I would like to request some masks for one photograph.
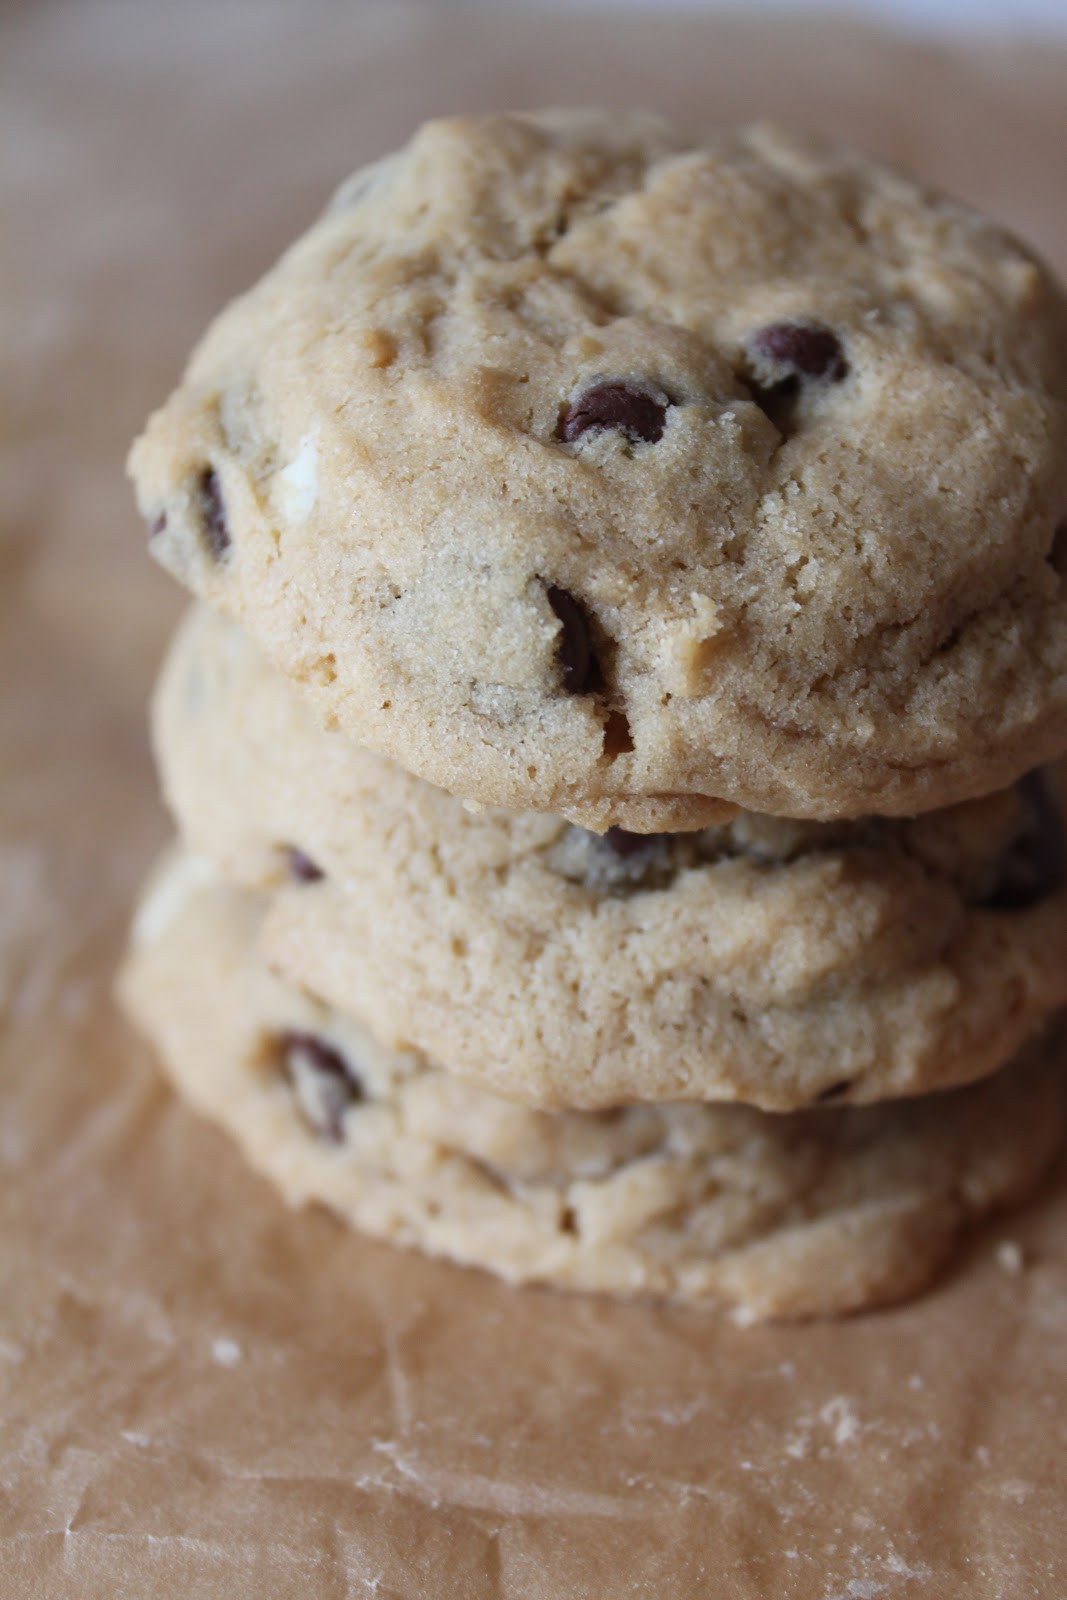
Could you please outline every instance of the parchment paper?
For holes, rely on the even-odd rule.
[[[743,1331],[707,1315],[526,1292],[357,1240],[320,1214],[289,1215],[222,1139],[177,1106],[113,1011],[109,988],[134,884],[165,831],[146,751],[142,702],[179,597],[151,567],[120,469],[125,444],[212,309],[262,267],[347,169],[396,143],[420,116],[451,107],[634,100],[704,120],[765,113],[842,132],[911,163],[1011,220],[1066,266],[1067,57],[1054,51],[966,52],[883,41],[849,27],[462,15],[450,7],[89,2],[0,12],[4,408],[0,498],[0,1592],[6,1597],[448,1597],[453,1600],[739,1597],[834,1600],[1060,1597],[1066,1593],[1067,1180],[1062,1175],[1028,1214],[981,1233],[948,1283],[913,1306],[832,1326]]]

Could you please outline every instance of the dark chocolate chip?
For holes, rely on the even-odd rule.
[[[202,527],[204,540],[212,556],[218,561],[228,552],[231,542],[219,480],[214,468],[207,467],[200,475],[197,486]]]
[[[761,362],[780,370],[779,380],[800,377],[836,383],[846,376],[848,369],[840,341],[832,330],[819,323],[786,321],[768,325],[756,331],[749,340],[749,352]]]
[[[987,909],[1009,912],[1029,909],[1059,890],[1067,877],[1067,847],[1064,836],[1063,820],[1045,774],[1039,769],[1023,778],[1019,785],[1027,815],[1023,829],[1001,861],[996,883],[992,891],[982,902]]]
[[[598,895],[628,896],[668,887],[675,879],[680,868],[679,851],[685,852],[681,841],[696,839],[696,835],[666,833],[642,834],[614,826],[601,835],[572,824],[559,839],[558,846],[550,855],[550,864],[560,875]],[[693,864],[686,858],[681,861],[681,867]]]
[[[1054,534],[1048,558],[1054,570],[1061,576],[1067,576],[1067,521],[1059,525]]]
[[[669,840],[674,836],[669,833],[645,834],[634,832],[617,827],[610,827],[599,839],[619,859],[626,860],[654,846],[660,841]]]
[[[313,1131],[330,1142],[339,1143],[343,1140],[344,1114],[348,1107],[365,1099],[363,1086],[339,1051],[314,1034],[289,1030],[279,1040],[284,1073],[292,1087],[301,1111]]]
[[[324,872],[315,861],[295,846],[285,846],[284,850],[288,872],[293,879],[306,883],[316,882],[324,878]]]
[[[156,538],[166,529],[167,523],[167,517],[165,512],[160,512],[151,521],[148,528],[148,535],[150,540]]]
[[[843,1097],[852,1087],[852,1080],[842,1080],[830,1085],[816,1096],[816,1103],[821,1104],[830,1103]]]
[[[546,591],[548,601],[561,626],[557,655],[562,674],[564,691],[578,696],[589,691],[594,667],[588,620],[585,611],[569,592],[555,585],[548,585]]]
[[[614,893],[631,893],[667,887],[674,880],[678,864],[673,846],[679,836],[668,832],[647,834],[634,832],[613,826],[604,835],[594,835],[604,866],[600,875],[603,887]]]
[[[566,442],[573,442],[590,429],[611,429],[623,432],[631,441],[654,443],[662,437],[666,412],[666,405],[649,393],[623,381],[597,383],[579,396],[567,409],[560,420],[558,436]]]

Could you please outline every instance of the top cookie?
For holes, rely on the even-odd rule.
[[[134,447],[130,464],[156,556],[192,589],[239,619],[316,704],[321,718],[436,784],[477,802],[560,812],[590,827],[649,831],[706,825],[735,805],[788,817],[914,813],[1004,787],[1067,744],[1067,300],[1023,246],[984,219],[863,156],[758,127],[694,139],[651,118],[562,114],[451,119],[426,125],[404,151],[354,176],[307,235],[209,330],[180,386]]]

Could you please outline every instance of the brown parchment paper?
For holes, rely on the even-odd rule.
[[[0,517],[0,1594],[7,1597],[445,1597],[475,1600],[709,1596],[833,1600],[1066,1595],[1067,1180],[1062,1174],[1027,1214],[980,1234],[951,1278],[919,1304],[833,1326],[743,1331],[708,1315],[526,1292],[355,1239],[321,1214],[289,1215],[222,1139],[176,1105],[113,1010],[109,989],[133,886],[165,831],[146,751],[142,703],[179,597],[151,567],[120,469],[126,442],[213,308],[265,264],[347,168],[391,146],[423,115],[449,108],[548,102],[640,102],[700,120],[764,113],[845,133],[913,164],[1015,223],[1066,267],[1067,56],[1052,49],[957,49],[879,39],[846,26],[462,13],[453,8],[190,0],[120,5],[92,1],[0,9],[3,410]]]

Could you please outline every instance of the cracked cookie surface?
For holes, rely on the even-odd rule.
[[[992,1072],[1067,998],[1067,893],[1062,822],[1067,776],[1063,763],[991,797],[920,817],[820,825],[740,812],[728,825],[656,838],[617,830],[600,837],[546,813],[469,812],[461,802],[336,733],[322,732],[300,695],[231,622],[194,607],[176,635],[156,696],[153,727],[163,786],[183,836],[238,882],[273,891],[261,939],[272,960],[292,978],[362,1018],[383,1041],[415,1043],[456,1073],[534,1105],[596,1107],[631,1099],[737,1099],[784,1111],[825,1099],[868,1101],[919,1093]]]
[[[760,127],[693,138],[647,117],[561,115],[460,118],[428,124],[405,150],[356,175],[273,271],[220,316],[130,459],[154,554],[193,590],[238,619],[332,725],[443,788],[479,803],[557,812],[596,830],[662,831],[722,822],[733,805],[781,816],[821,818],[917,813],[1000,788],[1067,747],[1067,320],[1063,293],[1017,241],[973,213],[863,156]]]
[[[363,1029],[271,973],[255,948],[264,899],[224,885],[194,859],[176,853],[147,888],[121,982],[126,1009],[155,1046],[180,1094],[234,1137],[248,1160],[294,1204],[319,1201],[365,1232],[491,1270],[507,1279],[732,1304],[747,1319],[831,1314],[898,1299],[918,1291],[937,1271],[964,1225],[1025,1195],[1038,1181],[1059,1143],[1061,1116],[1059,1076],[1037,1051],[983,1085],[892,1107],[830,1109],[781,1118],[738,1106],[654,1105],[553,1115],[521,1108],[456,1080],[418,1052],[388,1052]]]

